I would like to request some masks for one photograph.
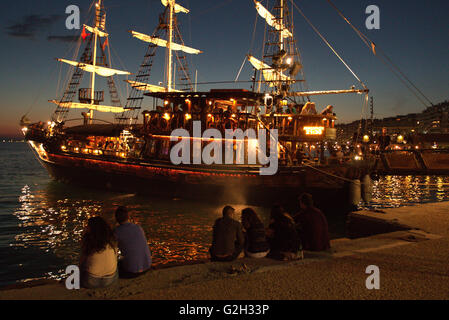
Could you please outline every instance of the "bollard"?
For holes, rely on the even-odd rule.
[[[362,180],[361,190],[361,194],[362,198],[365,203],[369,203],[372,199],[372,182],[370,177],[368,174],[364,176]]]
[[[349,185],[349,202],[352,206],[356,206],[357,207],[361,200],[361,185],[360,180],[356,179],[354,180],[352,180]]]

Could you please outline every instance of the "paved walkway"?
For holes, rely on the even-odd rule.
[[[52,282],[30,288],[6,290],[0,291],[0,299],[194,299],[224,299],[228,300],[243,299],[449,299],[449,202],[383,210],[385,213],[363,212],[354,213],[357,218],[384,223],[406,225],[411,229],[357,239],[339,239],[332,241],[332,252],[315,254],[306,253],[304,260],[293,262],[279,262],[266,259],[243,259],[230,263],[208,263],[163,269],[152,271],[140,278],[129,280],[120,279],[118,283],[106,289],[68,291],[63,284]],[[380,269],[380,290],[368,290],[364,284],[368,275],[364,272],[369,265],[377,265]]]

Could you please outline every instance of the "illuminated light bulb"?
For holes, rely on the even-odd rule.
[[[286,62],[288,65],[292,65],[291,64],[293,61],[294,60],[290,57],[289,56],[286,60]]]
[[[191,115],[187,113],[186,115],[185,113],[185,118],[186,120],[190,120],[191,119]]]
[[[166,112],[163,116],[164,119],[168,121],[169,119],[170,121],[170,115],[167,113]]]

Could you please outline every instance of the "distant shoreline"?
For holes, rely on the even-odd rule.
[[[3,143],[24,143],[27,142],[23,139],[19,139],[7,138],[0,138],[0,141]]]

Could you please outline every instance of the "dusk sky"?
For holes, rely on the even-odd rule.
[[[19,121],[22,115],[31,109],[28,116],[32,121],[49,120],[55,106],[46,101],[61,98],[61,85],[69,68],[54,60],[60,58],[72,59],[75,43],[66,41],[68,36],[79,36],[82,30],[66,30],[65,25],[67,5],[78,5],[81,10],[81,23],[93,24],[86,14],[92,0],[24,0],[11,2],[2,1],[0,10],[1,24],[0,39],[2,46],[0,53],[1,68],[0,85],[0,136],[18,136],[20,132]],[[449,85],[449,0],[414,1],[396,0],[333,0],[334,4],[364,33],[382,49],[434,104],[448,99]],[[264,22],[258,17],[254,44],[252,45],[254,26],[257,14],[252,0],[177,0],[180,4],[191,10],[190,14],[178,14],[184,41],[188,46],[202,50],[203,54],[192,57],[190,69],[192,76],[198,69],[198,82],[227,81],[234,80],[246,54],[250,53],[260,58],[263,41]],[[426,108],[389,70],[380,60],[373,55],[354,32],[325,0],[294,0],[297,4],[370,89],[375,101],[375,114],[377,118],[422,111]],[[107,24],[114,68],[136,72],[146,50],[146,44],[132,37],[127,31],[132,30],[151,34],[158,23],[158,16],[164,9],[160,0],[105,0],[107,15]],[[347,89],[358,83],[304,20],[294,8],[295,35],[302,55],[305,75],[310,90]],[[319,111],[329,104],[333,104],[340,123],[361,119],[361,97],[356,95],[343,96],[332,96],[316,99]],[[366,30],[366,6],[375,4],[380,8],[380,30]],[[156,84],[163,79],[164,50],[160,49],[153,73],[151,83]],[[253,72],[251,65],[247,62],[238,80],[249,80]],[[127,92],[122,77],[116,77],[122,91],[122,104]],[[250,88],[245,84],[240,84],[229,87]],[[79,109],[71,114],[78,119]],[[143,105],[151,105],[149,99]],[[275,0],[270,0],[270,9]],[[198,87],[205,90],[211,87]]]

